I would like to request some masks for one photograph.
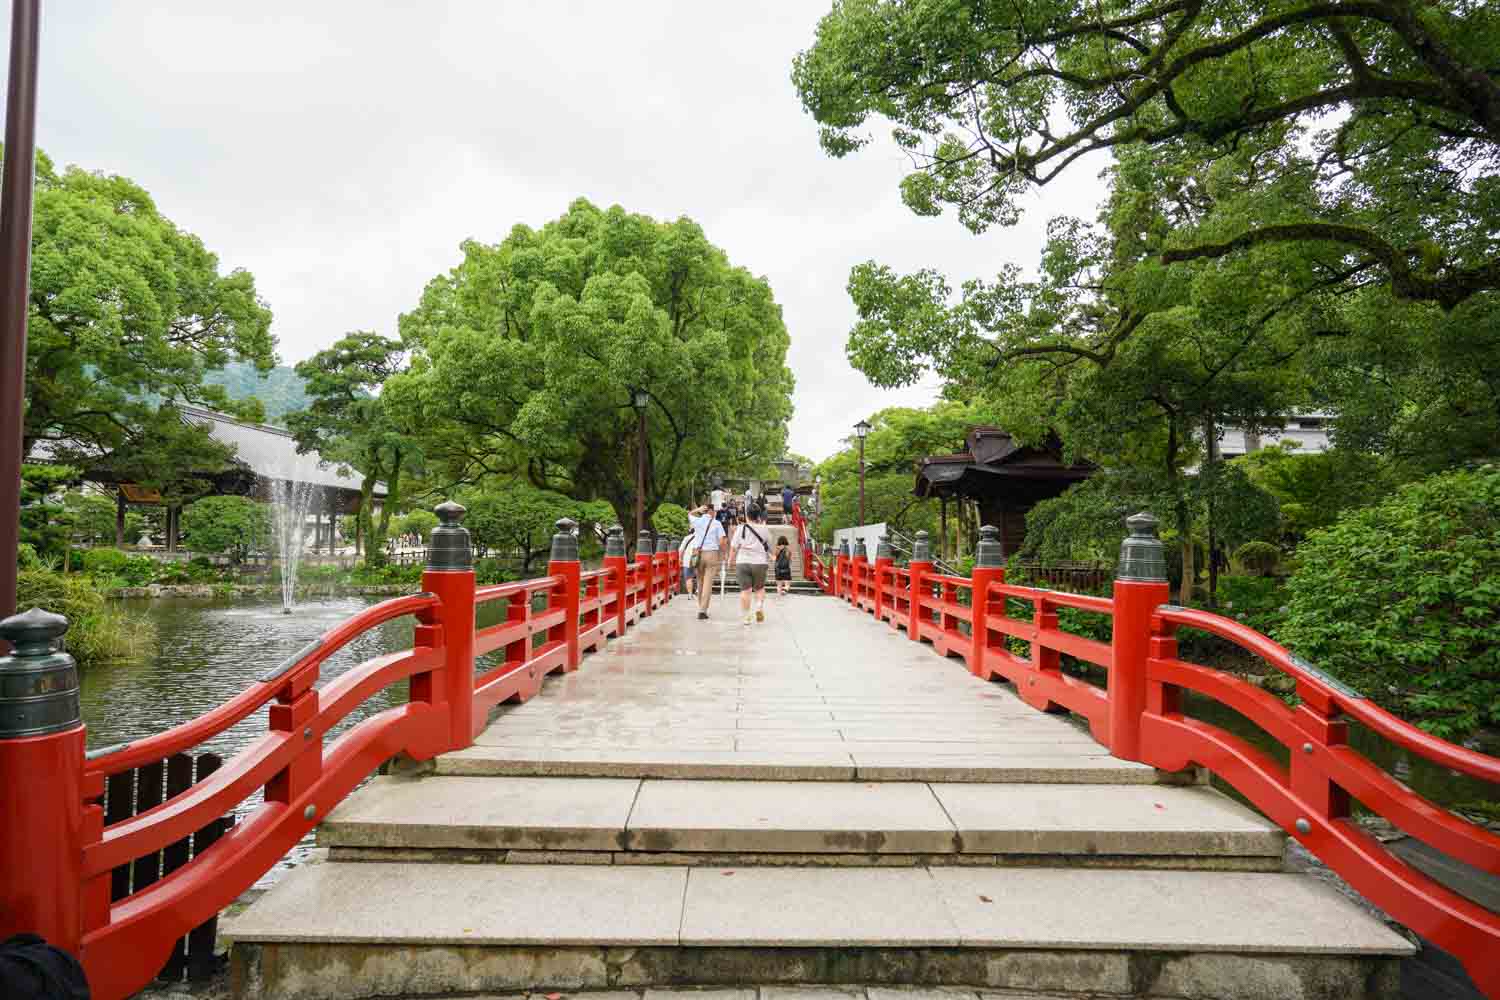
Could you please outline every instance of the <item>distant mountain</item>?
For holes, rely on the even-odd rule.
[[[221,369],[209,372],[204,377],[205,383],[223,386],[232,399],[258,398],[263,405],[268,423],[282,425],[287,413],[306,409],[312,401],[306,394],[304,381],[291,367],[277,366],[263,376],[249,362],[234,362]]]

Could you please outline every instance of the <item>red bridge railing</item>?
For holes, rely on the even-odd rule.
[[[385,601],[355,615],[264,673],[251,687],[210,712],[158,735],[85,755],[85,728],[76,721],[76,667],[52,648],[67,622],[39,611],[12,619],[18,652],[7,664],[47,668],[71,690],[75,722],[38,735],[0,740],[0,803],[8,828],[0,844],[0,935],[30,931],[81,957],[95,1000],[124,1000],[156,977],[184,936],[217,914],[268,871],[343,798],[383,763],[401,754],[419,761],[470,745],[497,704],[530,699],[550,672],[577,670],[584,652],[597,650],[673,598],[680,570],[674,539],[663,539],[658,552],[643,532],[635,562],[627,562],[620,528],[610,534],[602,569],[582,572],[571,522],[560,522],[546,577],[476,588],[460,506],[441,504],[422,593]],[[136,815],[107,823],[100,801],[111,778],[191,750],[267,707],[267,732],[195,784]],[[405,615],[417,619],[412,648],[370,659],[319,686],[321,664],[361,634]],[[125,895],[113,874],[125,865],[166,852],[209,827],[215,832],[191,858],[172,858],[166,875]],[[409,702],[364,719],[329,742],[325,735],[369,698],[401,680],[409,683]],[[476,629],[477,605],[506,601],[502,621]],[[224,833],[218,819],[263,792],[263,800]],[[476,658],[498,653],[504,660],[476,675]]]
[[[1349,745],[1347,718],[1420,757],[1470,777],[1500,784],[1500,760],[1433,737],[1381,708],[1259,633],[1221,615],[1172,606],[1153,518],[1135,516],[1110,599],[1005,584],[996,529],[982,528],[978,562],[970,578],[939,574],[925,557],[925,531],[908,568],[895,565],[886,546],[872,563],[863,555],[841,551],[830,568],[817,560],[799,522],[806,568],[822,589],[947,656],[957,656],[980,678],[1009,681],[1027,704],[1042,711],[1071,711],[1086,719],[1093,737],[1115,756],[1172,771],[1201,766],[1228,783],[1374,904],[1462,961],[1474,982],[1490,997],[1500,998],[1500,916],[1441,884],[1396,856],[1350,817],[1353,799],[1417,839],[1483,872],[1500,875],[1500,836],[1426,800]],[[1300,703],[1294,707],[1238,677],[1179,658],[1176,637],[1178,628],[1202,629],[1237,645],[1294,679]],[[1287,748],[1290,767],[1226,729],[1184,714],[1184,690],[1213,699],[1248,719]],[[1110,618],[1112,641],[1102,642],[1061,629],[1058,612],[1065,607]],[[1063,655],[1104,670],[1104,688],[1062,671]],[[1009,613],[1017,605],[1030,608],[1030,621]]]

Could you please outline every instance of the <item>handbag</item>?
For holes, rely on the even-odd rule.
[[[703,530],[703,536],[699,538],[698,543],[693,549],[691,553],[689,565],[696,574],[699,570],[701,565],[702,547],[712,523],[711,521],[706,521]]]

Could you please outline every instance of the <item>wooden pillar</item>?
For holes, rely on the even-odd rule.
[[[115,528],[115,547],[123,549],[125,541],[124,536],[126,505],[126,498],[122,487],[118,490],[117,497]]]
[[[948,556],[947,505],[948,501],[946,496],[941,496],[940,501],[940,524],[938,554],[940,558],[946,560]]]

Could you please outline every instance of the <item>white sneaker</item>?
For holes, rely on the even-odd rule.
[[[753,620],[751,616],[747,614],[743,619],[743,625],[748,626],[753,625]]]

